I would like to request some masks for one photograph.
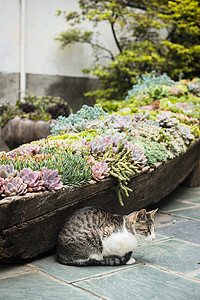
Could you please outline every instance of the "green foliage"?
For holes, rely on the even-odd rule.
[[[14,106],[8,104],[4,105],[2,113],[0,122],[0,126],[2,126],[9,120],[17,116],[22,116],[34,121],[42,120],[47,121],[53,118],[57,118],[59,115],[68,116],[70,113],[70,109],[67,103],[61,97],[44,96],[28,95],[23,98],[23,101],[17,100],[16,105]]]
[[[91,45],[94,51],[94,55],[96,62],[84,72],[91,72],[100,79],[100,87],[97,91],[88,92],[86,96],[93,96],[101,104],[108,100],[120,100],[124,99],[127,92],[136,82],[136,76],[156,70],[160,74],[167,72],[170,77],[177,80],[180,73],[183,73],[185,77],[190,78],[200,75],[199,71],[200,51],[200,20],[198,16],[200,15],[199,0],[173,0],[127,1],[121,0],[117,1],[111,0],[104,1],[98,0],[79,0],[80,13],[74,12],[69,13],[58,11],[58,15],[63,15],[70,28],[66,31],[60,34],[56,39],[60,42],[62,47],[76,42],[87,43]],[[97,26],[102,22],[107,23],[110,27],[117,48],[119,52],[116,56],[113,54],[110,48],[95,39]],[[90,31],[84,30],[84,22],[90,22],[95,31]],[[102,57],[107,57],[110,61],[101,65],[100,61]],[[162,28],[162,36],[159,34]]]

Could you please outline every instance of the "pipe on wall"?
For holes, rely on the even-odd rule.
[[[26,91],[26,78],[25,59],[25,47],[26,23],[26,0],[21,0],[20,7],[20,100],[22,100],[25,95]]]

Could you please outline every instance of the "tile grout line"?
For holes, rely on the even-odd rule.
[[[156,269],[158,269],[166,272],[170,274],[179,275],[177,276],[183,277],[187,279],[193,280],[194,281],[198,281],[196,282],[200,283],[200,279],[191,277],[189,276],[187,276],[192,273],[190,273],[187,275],[185,274],[170,270],[163,267],[162,267],[155,265],[152,264],[147,262],[143,262],[144,263],[144,265],[152,267]],[[143,261],[139,261],[138,259],[138,262],[143,263],[141,262]]]
[[[200,220],[194,218],[182,216],[175,214],[174,215],[172,211],[172,213],[170,212],[159,212],[162,214],[167,214],[167,215],[179,217],[183,219],[196,221],[199,222],[200,222]]]
[[[29,273],[32,272],[31,268],[30,266],[30,270],[23,271],[19,271],[15,273],[4,275],[0,275],[0,280],[6,278],[17,276],[23,274]]]
[[[75,285],[73,283],[69,282],[66,281],[62,279],[48,273],[37,268],[38,267],[30,266],[31,268],[37,272],[42,274],[53,279],[63,283],[68,286],[82,291],[87,293],[88,294],[89,294],[103,300],[107,300],[107,299],[96,294],[90,291]]]
[[[168,212],[166,213],[171,212],[182,210],[185,210],[195,208],[200,208],[200,207],[199,203],[198,205],[196,205],[185,207],[172,209],[166,210],[165,211],[161,209],[159,212],[162,212],[160,213],[165,212],[163,213]],[[185,201],[184,203],[186,204]]]
[[[93,277],[88,277],[81,279],[76,280],[71,282],[72,284],[75,283],[79,282],[93,279],[98,278],[105,277],[103,276],[111,275],[115,273],[117,273],[121,271],[129,270],[130,269],[134,269],[138,267],[142,266],[146,263],[142,262],[143,263],[139,262],[139,263],[135,265],[136,264],[130,265],[124,265],[124,267],[123,267],[118,270],[116,270],[116,269],[107,273],[97,275],[91,276]]]

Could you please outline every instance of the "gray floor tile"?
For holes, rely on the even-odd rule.
[[[32,270],[33,269],[26,265],[11,265],[1,264],[0,267],[0,278],[11,276],[18,274],[27,272],[31,272]]]
[[[158,213],[155,215],[155,219],[156,227],[158,228],[164,225],[170,225],[175,223],[173,222],[183,222],[184,220],[183,218],[179,217],[175,217],[172,215],[170,215],[166,213]]]
[[[200,271],[199,273],[193,276],[195,278],[199,279],[200,281]]]
[[[195,281],[176,275],[154,268],[147,266],[138,266],[140,267],[132,268],[98,278],[77,282],[76,285],[96,293],[107,299],[114,299],[112,300],[124,299],[128,300],[139,299],[143,300],[146,299],[168,299],[186,299],[195,300],[199,298],[200,285],[200,281],[199,283]]]
[[[17,300],[15,299],[23,300],[57,300],[76,299],[80,300],[85,299],[98,299],[98,298],[88,293],[74,287],[69,286],[64,283],[54,279],[50,278],[47,276],[40,274],[36,272],[31,273],[23,274],[2,279],[0,279],[0,300]]]
[[[159,243],[151,245],[140,247],[135,250],[132,256],[137,260],[150,263],[150,264],[168,269],[169,270],[184,274],[188,274],[200,270],[200,266],[198,263],[200,260],[200,245],[191,244],[181,241],[173,239],[171,239],[164,241],[160,241]]]
[[[173,223],[175,224],[163,226],[157,229],[157,233],[162,235],[174,237],[182,240],[195,243],[200,244],[200,222],[198,221],[191,220],[187,220],[180,223],[178,222]]]
[[[196,207],[194,206],[198,204],[196,203],[186,203],[182,201],[175,199],[169,199],[171,200],[164,199],[159,205],[159,211],[162,212],[162,211],[165,212],[171,211],[175,210],[180,209],[191,207]]]
[[[66,281],[69,282],[73,282],[79,280],[96,276],[100,276],[100,275],[123,269],[128,267],[130,267],[125,265],[121,266],[94,266],[80,267],[63,265],[59,263],[56,261],[54,256],[49,256],[51,257],[44,258],[31,263],[31,265],[49,274]],[[138,264],[134,264],[135,267]]]
[[[180,216],[183,217],[188,218],[195,219],[200,221],[200,206],[197,207],[185,209],[180,209],[169,213],[172,215]]]
[[[179,199],[183,201],[184,200],[192,202],[200,202],[200,187],[195,188],[191,188],[180,186],[177,189],[168,196],[165,198],[172,199]]]

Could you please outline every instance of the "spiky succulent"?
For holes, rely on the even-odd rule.
[[[10,176],[15,177],[17,174],[17,170],[15,170],[13,164],[9,164],[11,165],[2,165],[0,168],[0,177],[6,179],[4,178],[12,177]]]
[[[7,196],[13,196],[18,194],[19,195],[25,194],[27,190],[26,191],[27,186],[20,177],[9,177],[11,178],[6,178],[4,181],[4,186],[3,184],[4,191],[4,195]]]
[[[94,163],[91,168],[93,176],[93,178],[97,180],[101,180],[106,177],[109,176],[110,168],[109,168],[107,163],[106,162],[102,160],[103,161],[97,162],[99,161],[94,161]]]
[[[58,175],[58,170],[56,170],[52,171],[51,169],[47,169],[45,166],[42,170],[44,183],[45,187],[50,190],[58,190],[62,188],[63,186],[62,182],[61,181],[61,177],[62,176]]]
[[[24,169],[20,171],[20,176],[25,184],[27,184],[27,190],[30,192],[35,191],[39,191],[46,188],[43,187],[44,184],[44,181],[42,179],[42,172],[40,171],[33,171],[29,168],[24,168]]]

